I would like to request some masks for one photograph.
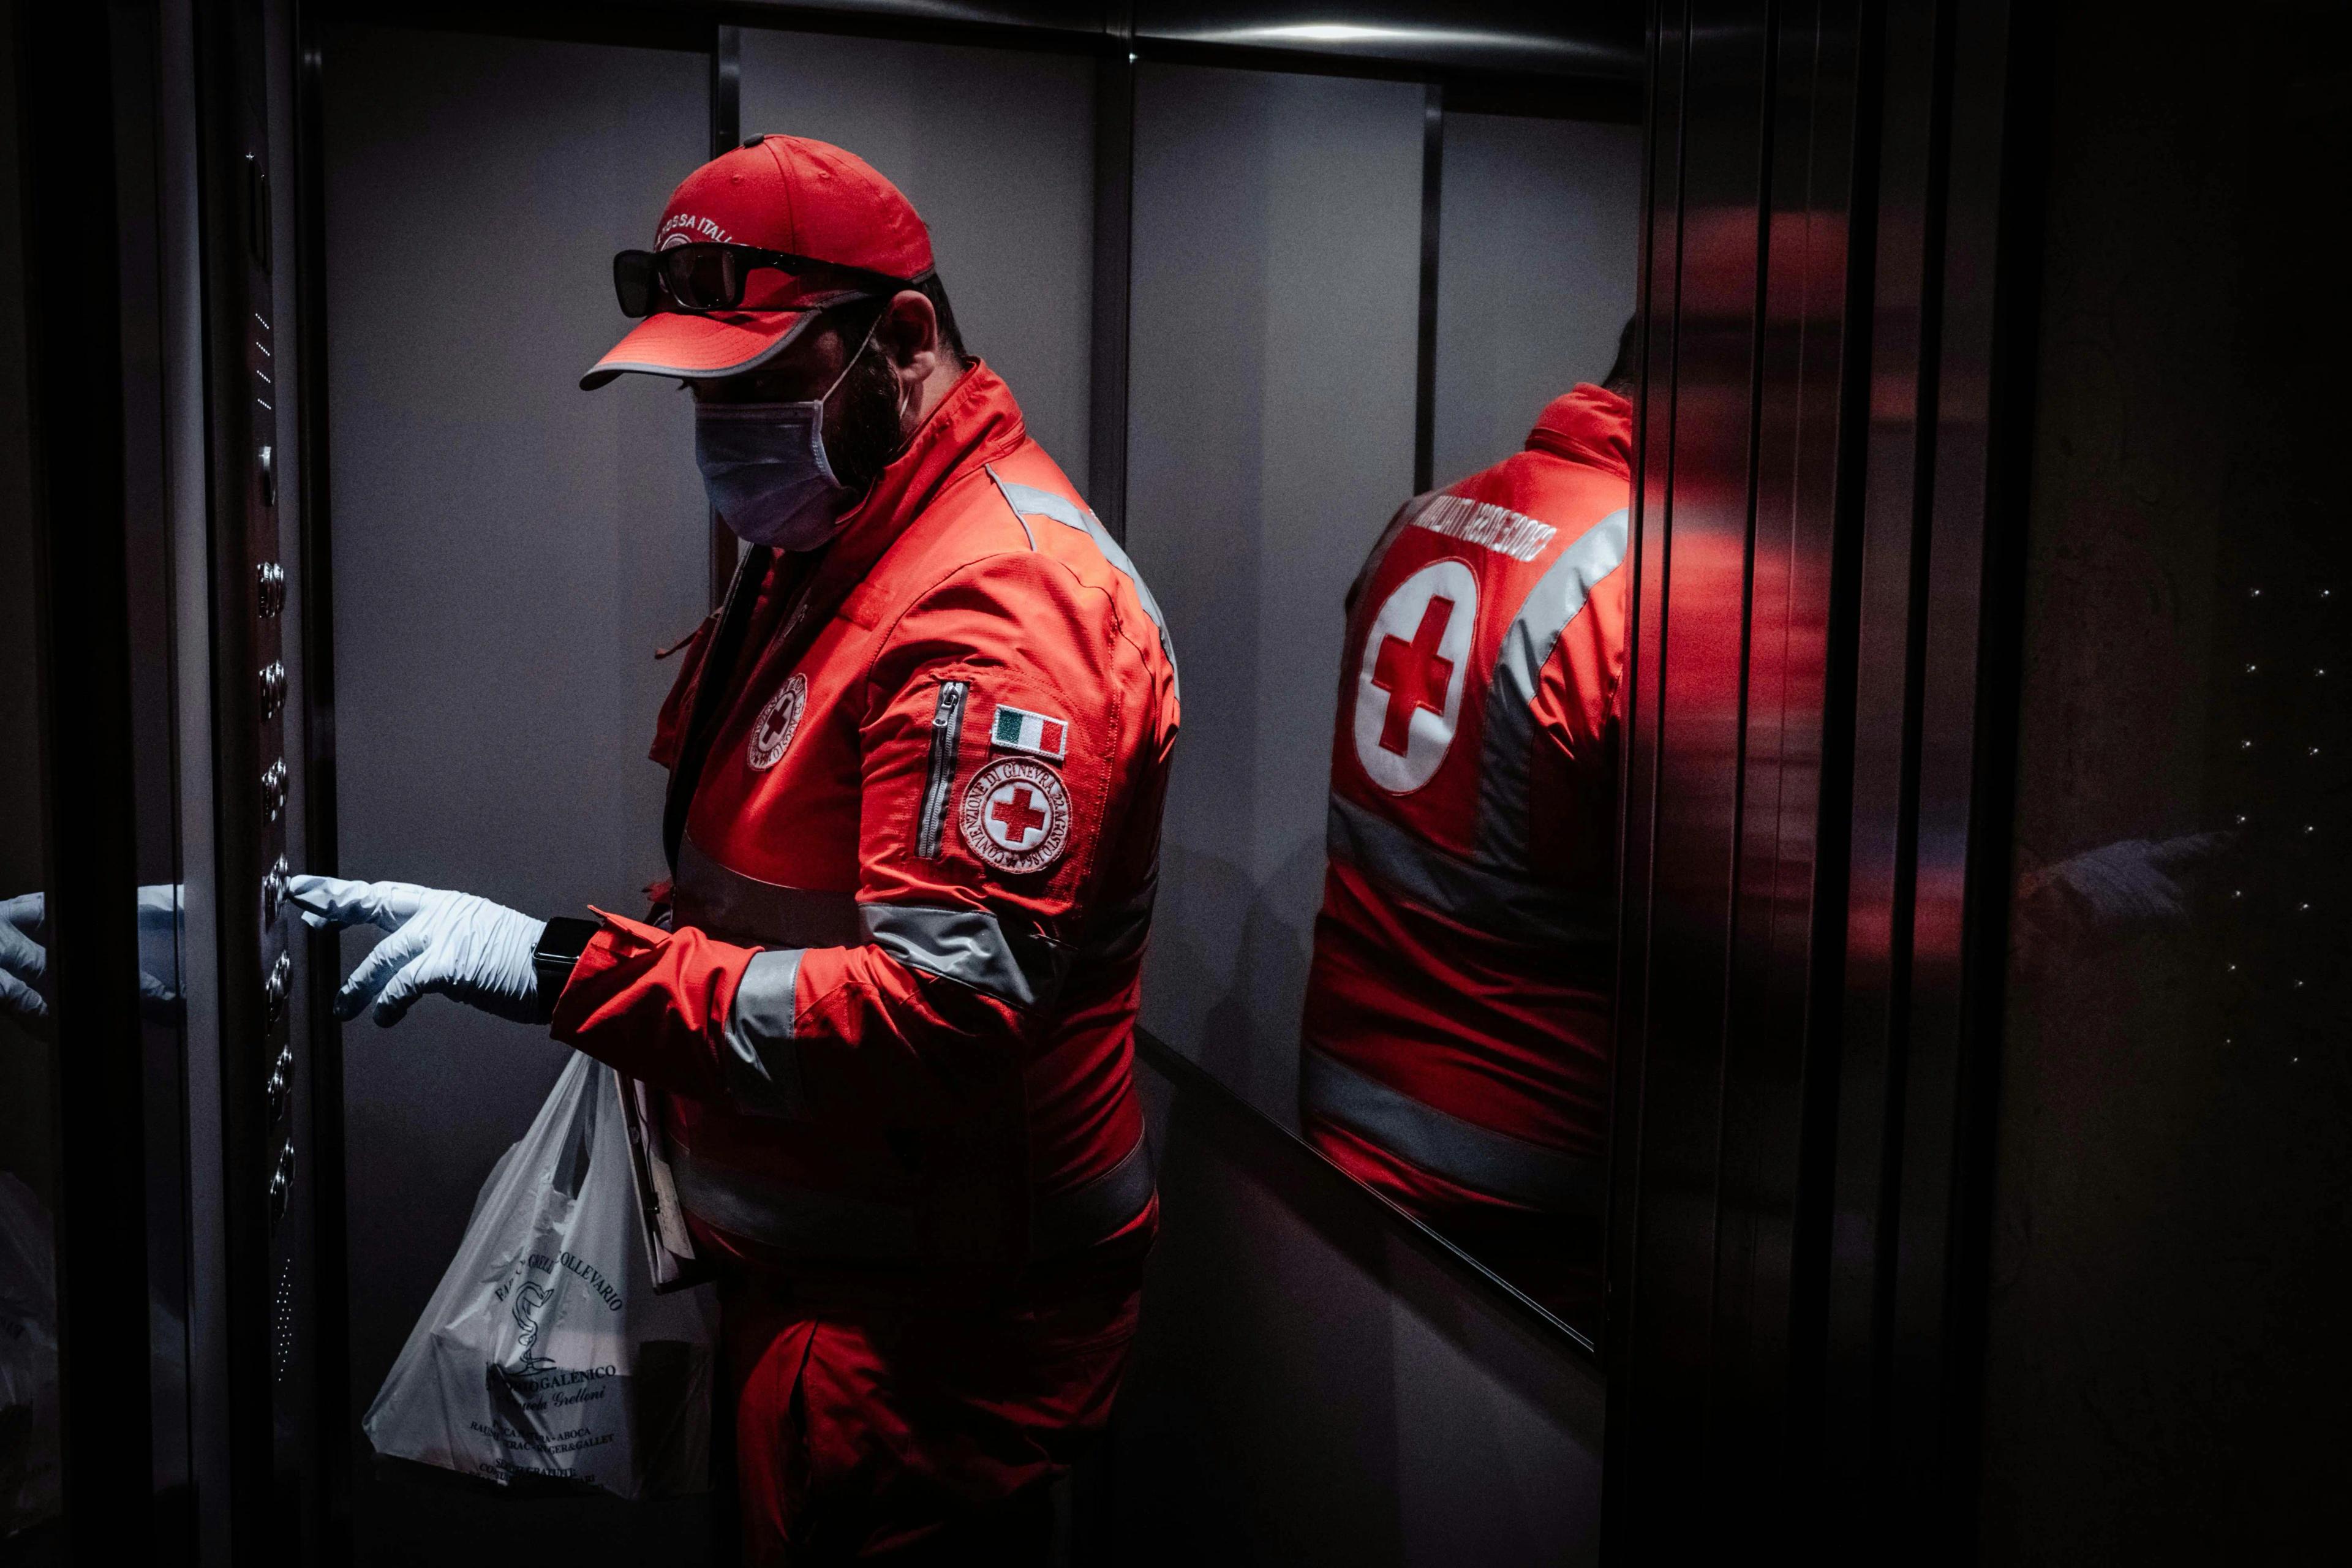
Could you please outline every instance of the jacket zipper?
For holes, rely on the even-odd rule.
[[[928,774],[919,822],[917,857],[925,859],[937,858],[940,852],[950,791],[959,752],[968,680],[941,681],[931,728]]]

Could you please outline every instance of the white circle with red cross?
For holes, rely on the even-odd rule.
[[[804,672],[794,672],[762,709],[751,728],[747,747],[749,766],[755,772],[770,769],[781,759],[793,740],[806,703],[807,681]]]
[[[978,857],[1002,869],[1021,874],[1050,866],[1066,848],[1069,828],[1069,801],[1062,782],[1051,767],[1027,758],[1005,758],[981,768],[964,792],[960,816],[961,836]]]
[[[1360,655],[1352,731],[1359,762],[1373,783],[1391,794],[1409,794],[1428,783],[1444,761],[1457,728],[1476,620],[1476,579],[1467,564],[1448,558],[1417,570],[1394,589],[1375,613]]]

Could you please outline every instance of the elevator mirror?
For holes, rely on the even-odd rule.
[[[1596,1334],[1614,907],[1617,677],[1622,669],[1632,401],[1620,355],[1634,307],[1641,139],[1636,124],[1446,110],[1442,95],[1412,83],[1146,63],[1137,83],[1128,545],[1167,608],[1184,676],[1184,731],[1167,818],[1143,1020],[1150,1032],[1582,1333]]]

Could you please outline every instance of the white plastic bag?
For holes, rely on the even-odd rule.
[[[520,1475],[568,1479],[631,1499],[700,1490],[707,1487],[716,1303],[709,1287],[656,1295],[648,1265],[640,1201],[615,1072],[583,1056],[572,1058],[527,1134],[493,1167],[456,1257],[362,1422],[376,1451],[506,1483]]]

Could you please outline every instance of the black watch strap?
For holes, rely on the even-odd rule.
[[[585,948],[600,929],[599,922],[581,918],[561,917],[549,920],[533,954],[539,1011],[541,1021],[552,1020],[555,1005]]]

